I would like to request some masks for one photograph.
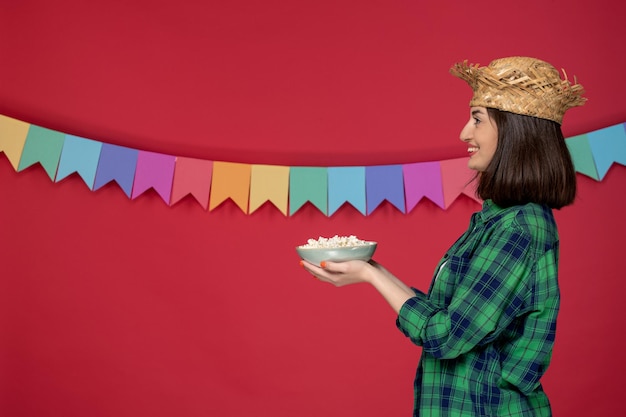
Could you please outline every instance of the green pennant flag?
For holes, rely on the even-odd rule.
[[[54,181],[60,158],[65,138],[63,133],[33,125],[30,126],[17,171],[21,171],[26,168],[38,162],[42,165],[50,178]]]
[[[565,141],[573,161],[575,169],[578,172],[588,176],[598,181],[600,178],[598,174],[589,143],[587,135],[583,134],[566,139]]]
[[[291,216],[306,203],[310,202],[326,215],[328,211],[328,190],[327,169],[320,167],[291,167],[289,181],[289,212]]]

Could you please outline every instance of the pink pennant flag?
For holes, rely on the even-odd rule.
[[[171,206],[179,201],[190,193],[206,211],[208,207],[209,196],[211,185],[213,165],[213,161],[190,158],[176,157],[176,161],[173,182],[171,201]]]
[[[482,200],[475,195],[475,182],[471,180],[475,176],[475,172],[467,167],[468,157],[440,161],[443,189],[444,201],[444,206],[446,209],[463,193],[482,205]]]
[[[163,154],[145,151],[139,151],[137,159],[137,163],[131,198],[134,199],[152,187],[169,206],[170,201],[175,163],[175,157]]]
[[[426,197],[443,209],[444,203],[440,162],[428,162],[407,164],[403,165],[403,169],[405,193],[407,212],[411,211],[423,197]]]

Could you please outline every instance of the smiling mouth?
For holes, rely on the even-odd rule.
[[[474,153],[478,151],[480,149],[477,147],[469,147],[467,151],[468,151],[469,154]]]

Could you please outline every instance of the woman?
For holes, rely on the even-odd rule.
[[[477,194],[484,201],[482,210],[472,215],[468,229],[442,257],[427,294],[408,286],[374,261],[323,262],[321,268],[303,261],[302,266],[320,280],[339,286],[364,282],[373,285],[398,314],[396,325],[415,344],[423,348],[415,380],[414,416],[551,416],[550,404],[539,381],[549,364],[554,341],[559,302],[559,289],[557,279],[559,240],[552,211],[573,203],[576,192],[575,172],[560,126],[566,109],[584,104],[582,86],[561,79],[558,72],[548,63],[529,57],[511,57],[492,61],[487,68],[460,62],[451,68],[452,74],[466,81],[473,89],[469,120],[461,132],[461,140],[467,144],[470,155],[468,167],[476,171]]]

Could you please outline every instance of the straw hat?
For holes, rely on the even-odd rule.
[[[452,74],[466,81],[474,92],[469,106],[476,106],[493,108],[509,112],[551,120],[561,124],[565,111],[570,108],[583,105],[587,99],[581,96],[584,92],[583,87],[574,80],[574,84],[569,82],[563,69],[564,81],[560,77],[559,72],[547,62],[532,57],[508,57],[494,60],[486,67],[481,67],[477,64],[470,64],[466,61],[454,65],[450,70]]]

